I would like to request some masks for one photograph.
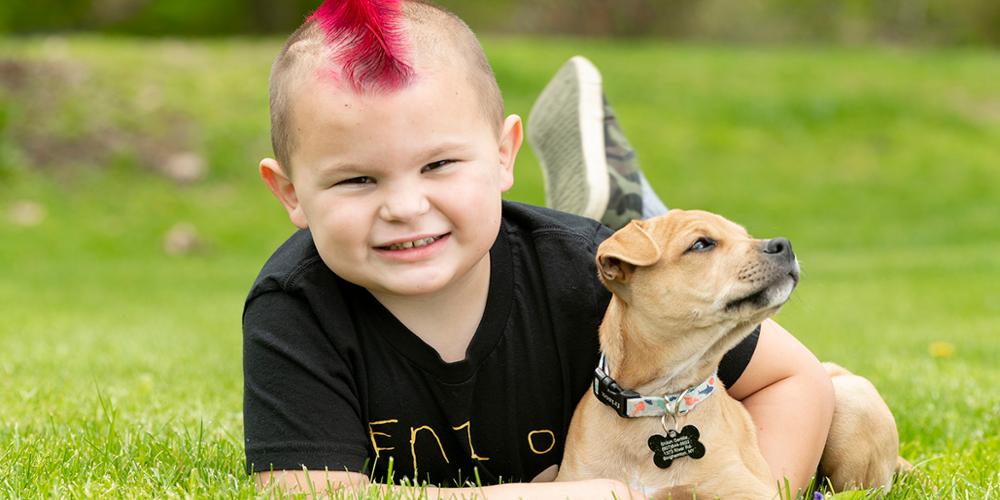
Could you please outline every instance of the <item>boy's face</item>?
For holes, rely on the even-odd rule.
[[[414,295],[438,292],[463,279],[472,270],[488,269],[490,249],[500,229],[501,196],[513,183],[512,166],[523,135],[519,117],[508,117],[499,133],[483,116],[480,100],[462,72],[447,68],[436,72],[424,71],[413,84],[397,91],[375,95],[357,95],[322,77],[303,84],[293,98],[293,180],[271,159],[262,160],[260,170],[265,182],[284,204],[294,225],[310,229],[322,260],[338,275],[377,294]]]

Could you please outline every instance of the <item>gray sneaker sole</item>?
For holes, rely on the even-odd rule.
[[[610,189],[605,155],[603,99],[601,77],[595,66],[583,57],[575,56],[562,66],[540,95],[530,113],[527,132],[529,143],[541,162],[546,192],[546,203],[549,207],[599,220],[607,208]]]

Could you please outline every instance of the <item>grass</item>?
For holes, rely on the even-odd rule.
[[[257,159],[269,153],[265,90],[268,68],[280,40],[156,41],[82,37],[0,40],[4,84],[0,85],[0,443],[0,497],[254,496],[254,485],[242,472],[240,320],[243,299],[259,267],[293,228],[254,174]],[[897,416],[903,454],[918,466],[889,498],[986,498],[1000,495],[1000,392],[993,381],[1000,379],[1000,292],[1000,90],[1000,61],[994,52],[973,50],[922,51],[804,47],[745,48],[634,42],[497,38],[485,43],[511,112],[527,115],[533,98],[562,61],[576,52],[590,56],[605,73],[606,89],[653,184],[670,206],[714,210],[740,222],[758,236],[788,236],[804,265],[803,283],[778,319],[823,359],[835,361],[874,381]],[[155,172],[167,157],[193,150],[209,165],[204,179],[180,185]],[[512,199],[540,203],[543,197],[537,162],[526,147],[519,159]],[[163,252],[163,234],[180,221],[194,225],[203,243],[196,252],[177,256]],[[33,222],[12,216],[26,202],[45,213]]]

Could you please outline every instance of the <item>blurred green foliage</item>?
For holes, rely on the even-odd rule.
[[[292,30],[319,2],[312,0],[284,0],[276,2],[261,0],[214,0],[210,1],[186,0],[155,1],[145,0],[39,0],[34,2],[17,1],[0,3],[0,30],[9,33],[30,33],[60,31],[100,31],[104,32],[155,35],[177,35],[254,34]]]
[[[648,36],[721,41],[861,43],[881,42],[931,44],[1000,44],[1000,1],[988,0],[732,0],[438,0],[440,4],[458,13],[472,28],[482,32],[565,34],[625,37]],[[33,2],[16,1],[0,3],[0,33],[31,33],[61,31],[91,31],[151,35],[213,35],[289,33],[319,4],[319,0],[215,0],[207,2],[196,0],[40,0]]]

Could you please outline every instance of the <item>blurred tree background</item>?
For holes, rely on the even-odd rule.
[[[945,45],[974,44],[1000,44],[1000,2],[994,0],[554,0],[442,0],[437,2],[456,12],[479,31],[493,33],[535,33],[625,37],[664,37],[679,39],[768,42],[801,42],[857,44],[879,42]],[[114,33],[152,35],[253,35],[290,32],[319,1],[315,0],[169,0],[40,0],[0,2],[0,32],[9,34],[74,31],[98,31]]]

